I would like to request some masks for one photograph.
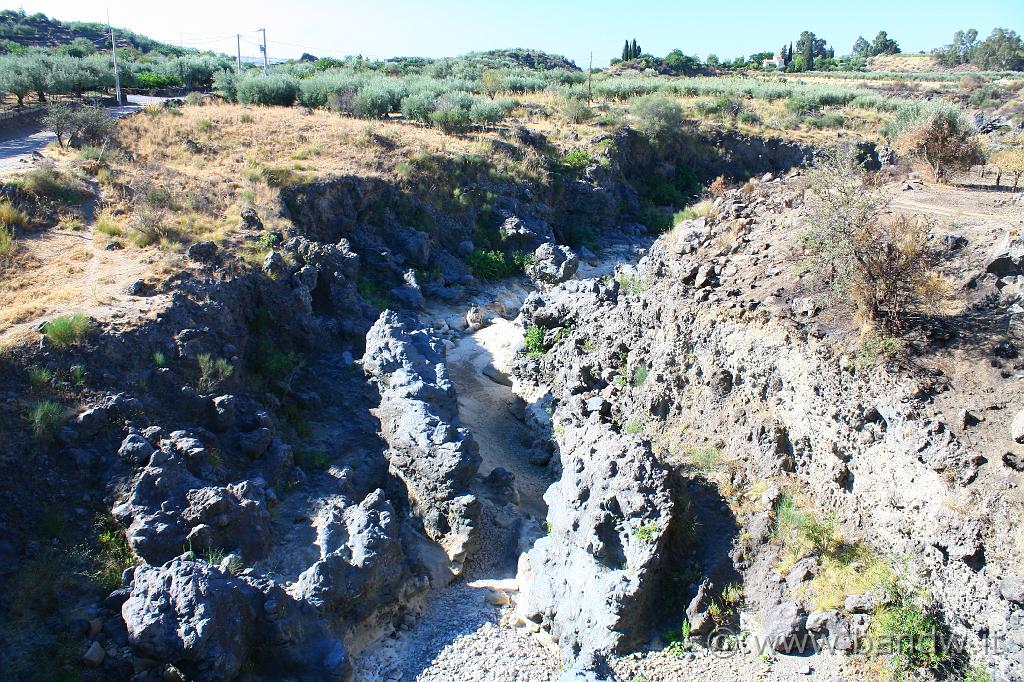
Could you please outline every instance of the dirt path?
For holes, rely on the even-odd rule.
[[[547,510],[542,497],[551,482],[544,469],[529,463],[529,445],[532,438],[523,421],[523,403],[510,387],[487,376],[495,371],[509,377],[516,346],[522,339],[522,327],[516,323],[497,317],[493,323],[475,333],[464,336],[448,354],[449,372],[458,392],[461,419],[471,430],[479,445],[483,461],[479,472],[485,476],[498,466],[514,473],[521,500],[521,509],[543,523]]]

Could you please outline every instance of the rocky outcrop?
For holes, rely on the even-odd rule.
[[[364,371],[378,385],[381,398],[375,413],[380,420],[382,436],[389,445],[386,455],[391,471],[405,484],[413,511],[420,520],[427,535],[445,550],[457,573],[473,541],[480,514],[479,500],[468,491],[480,463],[478,448],[469,431],[459,425],[456,391],[447,375],[443,345],[426,331],[414,331],[412,324],[390,311],[384,311],[368,333],[363,365]]]
[[[199,466],[208,453],[198,440],[180,431],[160,443],[161,448],[150,453],[148,463],[136,476],[125,499],[112,509],[113,516],[127,528],[128,541],[134,551],[149,563],[160,564],[188,549],[198,552],[220,550],[238,553],[248,562],[264,558],[269,547],[270,521],[264,490],[260,481],[243,481],[222,486],[209,486],[189,469]],[[129,434],[121,448],[122,456],[134,456],[153,447],[138,434]]]
[[[344,497],[321,510],[315,522],[320,559],[299,576],[292,593],[319,608],[354,622],[361,621],[383,609],[405,605],[422,586],[411,574],[399,535],[399,520],[382,490],[377,489],[357,504]]]
[[[198,560],[178,558],[162,566],[141,566],[136,569],[131,594],[120,610],[128,631],[129,642],[136,655],[144,659],[170,663],[190,678],[213,681],[234,680],[243,669],[309,680],[344,680],[350,678],[350,665],[343,643],[323,632],[312,615],[274,584],[228,573]]]
[[[574,276],[579,264],[579,259],[570,248],[547,243],[538,247],[534,253],[534,259],[528,268],[528,274],[536,280],[544,283],[555,284],[563,282]]]
[[[667,569],[674,509],[667,472],[659,466],[650,450],[635,440],[615,433],[597,420],[565,427],[558,439],[563,477],[547,491],[549,535],[539,539],[531,550],[521,557],[518,575],[521,592],[518,608],[521,617],[546,627],[558,641],[564,655],[571,660],[584,653],[610,653],[645,641],[658,606],[660,580]]]

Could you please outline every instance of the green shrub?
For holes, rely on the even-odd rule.
[[[297,466],[307,471],[322,471],[328,469],[331,465],[332,461],[330,456],[324,451],[320,449],[301,448],[295,454],[295,461]]]
[[[426,123],[430,122],[430,116],[435,110],[435,96],[430,92],[418,92],[408,96],[402,101],[401,108],[401,112],[404,118],[411,120],[416,120]]]
[[[67,204],[77,203],[84,194],[83,189],[76,183],[70,181],[62,175],[52,165],[46,164],[33,168],[20,177],[16,182],[23,190],[32,195],[54,199]]]
[[[74,385],[81,387],[85,382],[85,367],[80,364],[70,366],[69,371],[69,375]]]
[[[402,96],[401,89],[382,82],[374,82],[363,87],[356,93],[353,103],[353,114],[362,118],[383,118],[393,111],[399,110]]]
[[[531,326],[526,329],[524,340],[528,357],[536,359],[543,356],[545,352],[544,343],[544,330],[537,326]]]
[[[673,227],[673,212],[669,209],[658,206],[648,205],[642,208],[638,217],[639,221],[647,227],[648,232],[655,234],[659,234],[667,231]]]
[[[754,126],[762,124],[762,118],[757,113],[749,111],[741,111],[737,118],[739,122],[744,124]]]
[[[107,520],[99,524],[93,555],[94,572],[92,576],[102,594],[105,595],[122,585],[122,576],[125,570],[137,563],[133,552],[122,531],[111,521]]]
[[[299,81],[293,77],[279,74],[275,74],[265,78],[261,75],[245,77],[238,81],[236,86],[238,102],[242,104],[291,106],[296,100],[299,90]]]
[[[234,368],[227,359],[221,358],[215,358],[209,354],[198,354],[197,359],[199,371],[199,378],[197,388],[203,392],[208,392],[212,391],[221,383],[232,376],[234,372]]]
[[[682,111],[679,105],[675,100],[659,95],[647,95],[632,100],[630,104],[630,113],[640,119],[636,125],[637,130],[649,140],[654,147],[661,147],[668,143],[681,127],[683,122]]]
[[[656,523],[652,521],[637,527],[636,532],[636,536],[639,541],[649,544],[654,542],[656,531],[657,533],[658,528]]]
[[[66,348],[81,342],[87,337],[93,327],[92,321],[82,313],[76,312],[69,316],[61,316],[45,324],[42,331],[49,343],[58,348]]]
[[[944,181],[947,170],[966,170],[972,165],[981,161],[983,157],[975,126],[964,110],[953,104],[941,101],[914,104],[900,108],[882,131],[894,138],[896,151],[909,156],[916,157],[930,165],[935,182]]]
[[[941,622],[930,606],[918,595],[913,594],[902,584],[895,582],[887,589],[892,602],[877,611],[871,627],[874,633],[891,644],[893,651],[888,665],[894,679],[904,680],[916,670],[936,670],[949,660],[949,653],[944,647],[944,630]]]
[[[506,118],[511,112],[514,107],[514,103],[510,100],[494,100],[483,98],[475,98],[469,109],[469,118],[474,124],[486,126],[492,125],[498,123]]]
[[[574,170],[581,170],[585,168],[594,161],[593,157],[588,150],[582,149],[574,149],[567,153],[562,160],[562,164],[567,168]]]
[[[44,400],[36,403],[31,412],[30,418],[34,435],[41,440],[51,440],[55,435],[60,424],[63,410],[60,405],[55,402],[48,400]]]
[[[574,98],[568,98],[562,102],[559,108],[559,113],[567,122],[575,124],[580,124],[588,122],[595,117],[595,113],[591,108],[587,102]]]
[[[645,364],[642,363],[635,366],[632,375],[632,384],[634,387],[638,387],[645,383],[649,375],[650,368]]]
[[[488,250],[476,249],[464,258],[475,276],[485,280],[494,280],[521,275],[525,272],[526,267],[530,264],[532,255],[519,252],[511,254],[496,250]]]
[[[158,350],[153,353],[153,360],[155,365],[160,368],[167,367],[167,362],[165,353]]]

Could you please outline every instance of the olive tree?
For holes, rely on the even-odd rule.
[[[964,111],[958,106],[945,102],[929,102],[905,107],[898,111],[887,131],[894,140],[894,146],[897,152],[925,161],[931,170],[934,181],[939,182],[944,181],[949,170],[966,170],[983,159],[975,127]]]

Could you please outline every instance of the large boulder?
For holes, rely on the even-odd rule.
[[[199,553],[214,549],[237,552],[250,562],[263,558],[268,550],[271,530],[271,522],[262,485],[250,480],[224,486],[209,486],[190,471],[187,458],[204,450],[194,438],[181,437],[161,442],[161,449],[153,452],[147,465],[136,476],[127,495],[112,511],[113,515],[128,531],[128,541],[135,553],[150,563],[157,564],[170,560],[188,546]]]
[[[563,477],[546,491],[549,534],[537,541],[532,549],[520,558],[518,577],[521,592],[518,606],[521,617],[542,625],[558,640],[565,657],[572,660],[584,652],[610,653],[645,642],[657,613],[662,579],[669,570],[668,537],[674,510],[668,476],[648,447],[631,438],[614,432],[607,424],[590,422],[580,427],[568,426],[558,436]]]
[[[165,664],[172,664],[190,679],[215,681],[236,679],[243,668],[248,667],[270,679],[296,679],[330,682],[349,680],[351,676],[350,662],[342,642],[324,632],[314,611],[289,597],[280,586],[270,581],[239,577],[200,561],[178,558],[162,566],[140,566],[135,571],[131,594],[121,608],[131,647],[138,657]]]
[[[764,644],[774,651],[785,653],[800,653],[809,644],[805,641],[807,633],[806,629],[807,615],[801,604],[793,601],[788,601],[766,610],[762,618]]]
[[[534,259],[528,270],[528,274],[536,280],[552,284],[560,283],[572,278],[575,274],[579,265],[579,259],[569,247],[556,245],[552,243],[545,243],[538,247],[534,253]]]
[[[443,344],[426,330],[414,330],[411,322],[390,311],[384,311],[367,334],[363,367],[368,376],[376,382],[382,399],[374,414],[380,419],[381,432],[389,447],[386,453],[390,469],[406,486],[413,511],[422,522],[426,534],[443,548],[451,560],[453,572],[460,570],[479,523],[480,503],[468,490],[481,461],[477,445],[469,431],[460,426],[456,391],[448,376]]]
[[[534,250],[542,244],[554,242],[554,232],[548,223],[538,218],[522,217],[505,212],[503,216],[503,222],[499,229],[504,238],[505,243],[514,248],[521,250]]]
[[[300,575],[292,593],[323,610],[356,620],[361,620],[382,608],[408,601],[409,592],[415,588],[399,536],[399,520],[382,490],[371,492],[359,505],[345,499],[322,509],[314,523],[317,528],[317,542],[322,558]]]
[[[1001,277],[1015,276],[1024,274],[1024,229],[1017,227],[1009,230],[1002,240],[996,246],[990,256],[986,271]]]

